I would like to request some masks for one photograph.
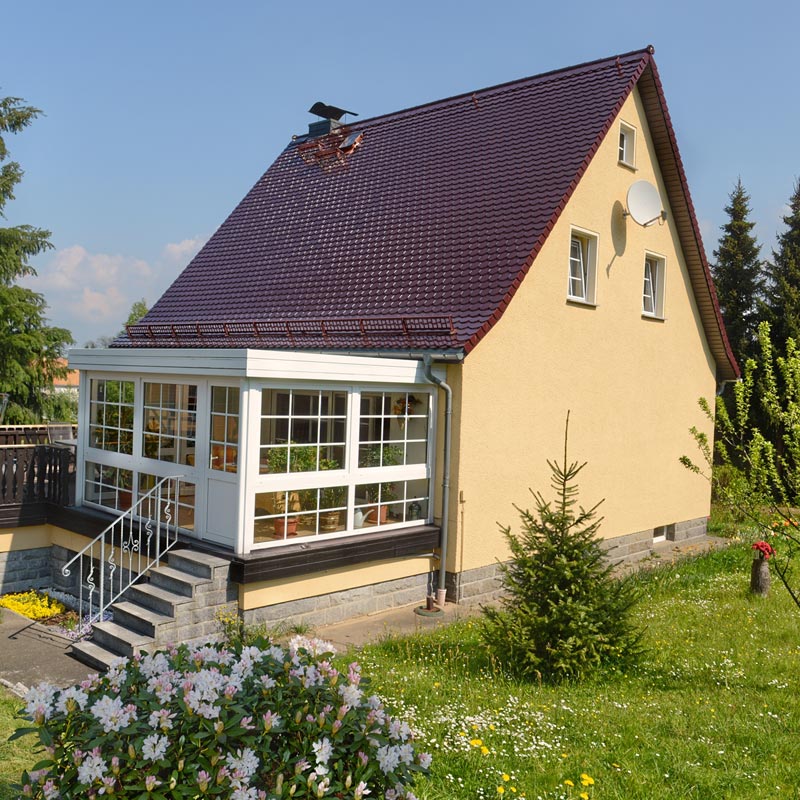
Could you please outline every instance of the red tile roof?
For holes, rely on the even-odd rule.
[[[362,132],[361,144],[345,156],[337,147],[343,137],[299,137],[289,145],[146,316],[116,346],[319,348],[368,350],[451,349],[469,352],[502,315],[629,93],[646,71],[656,79],[651,48],[508,83],[353,124],[342,133]],[[709,278],[705,292],[713,297],[706,329],[716,329],[718,358],[733,364]],[[665,105],[662,120],[675,143]],[[695,247],[702,247],[692,211]],[[700,270],[709,270],[701,253]]]

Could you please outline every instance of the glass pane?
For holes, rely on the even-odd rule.
[[[223,413],[227,410],[227,391],[226,387],[212,387],[211,394],[211,408],[212,412]]]

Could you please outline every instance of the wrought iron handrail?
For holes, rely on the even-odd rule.
[[[163,478],[151,489],[62,567],[62,575],[70,578],[72,565],[78,563],[78,592],[79,614],[88,634],[91,624],[102,619],[106,610],[164,556],[178,541],[177,525],[173,518],[177,503],[177,493],[181,476]]]

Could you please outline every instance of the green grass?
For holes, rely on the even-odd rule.
[[[422,738],[422,747],[435,755],[430,779],[419,782],[416,793],[423,800],[479,798],[507,798],[580,798],[582,772],[596,782],[585,790],[595,800],[759,798],[800,798],[800,613],[776,580],[766,600],[748,595],[750,550],[738,543],[731,548],[636,576],[646,595],[638,613],[646,629],[647,656],[638,669],[626,675],[608,674],[582,684],[556,687],[521,684],[505,677],[481,644],[477,620],[460,622],[432,633],[384,641],[363,650],[356,656],[392,709],[411,719]],[[30,741],[6,742],[19,701],[7,695],[0,696],[0,800],[14,798],[9,785],[35,759]]]
[[[21,700],[0,686],[0,800],[11,800],[17,796],[11,789],[11,784],[18,781],[23,770],[30,767],[36,758],[33,753],[32,740],[28,741],[20,739],[13,742],[8,742],[8,737],[17,726],[16,713],[22,704]]]
[[[499,797],[497,786],[504,787],[503,798],[579,798],[582,772],[596,781],[586,792],[594,798],[627,800],[800,797],[800,613],[777,582],[766,601],[748,594],[750,551],[737,544],[729,549],[637,576],[646,596],[638,613],[646,629],[648,654],[639,668],[627,675],[610,674],[584,684],[554,687],[521,684],[503,676],[480,643],[477,621],[463,622],[431,634],[386,641],[359,654],[365,673],[374,676],[374,686],[395,710],[412,717],[434,759],[431,778],[418,787],[418,796],[426,799]]]

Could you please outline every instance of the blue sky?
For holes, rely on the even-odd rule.
[[[27,223],[51,230],[54,249],[34,260],[39,276],[28,283],[47,297],[51,322],[71,329],[78,343],[118,331],[135,299],[155,301],[295,134],[307,131],[309,106],[318,99],[356,111],[364,118],[561,67],[653,45],[708,256],[716,246],[728,196],[739,174],[749,192],[763,256],[769,255],[796,177],[800,174],[800,125],[796,33],[800,20],[800,4],[774,0],[652,3],[450,2],[357,3],[176,0],[139,0],[135,3],[3,0],[0,11],[4,32],[0,60],[0,96],[20,96],[46,113],[29,128],[6,143],[27,174],[6,210],[7,224]]]

